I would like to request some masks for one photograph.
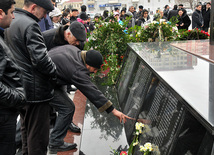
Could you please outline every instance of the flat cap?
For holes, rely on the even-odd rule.
[[[85,28],[83,24],[77,21],[72,22],[69,27],[69,28],[71,32],[77,40],[82,41],[84,41],[82,42],[86,41],[86,33]]]
[[[34,3],[48,11],[50,11],[54,10],[54,6],[53,5],[51,2],[51,0],[28,0]]]

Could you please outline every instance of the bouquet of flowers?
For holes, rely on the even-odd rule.
[[[202,30],[200,30],[197,28],[190,30],[180,30],[179,33],[177,40],[195,40],[204,39],[208,39],[210,35],[209,34],[209,33]]]

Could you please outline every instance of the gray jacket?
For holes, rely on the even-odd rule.
[[[91,73],[88,70],[85,65],[85,61],[86,51],[82,51],[82,52],[76,47],[72,45],[65,45],[63,46],[59,46],[52,49],[48,52],[49,55],[53,61],[56,65],[57,69],[57,75],[58,79],[57,84],[60,86],[71,84],[75,86],[91,101],[99,110],[101,112],[105,111],[109,113],[114,109],[112,105],[111,101],[109,101],[97,87],[91,82],[89,74]]]
[[[196,28],[200,29],[203,27],[201,27],[204,23],[202,14],[199,10],[195,10],[192,15],[192,29]]]

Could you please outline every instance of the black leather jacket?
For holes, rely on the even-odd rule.
[[[9,49],[2,38],[3,36],[2,30],[0,30],[1,31],[0,34],[0,106],[1,114],[4,113],[9,113],[7,112],[13,109],[15,109],[14,110],[23,104],[25,99],[23,87],[22,88],[21,72],[18,67],[13,60]]]
[[[6,31],[5,36],[6,34],[6,40],[19,65],[23,75],[24,89],[25,89],[27,102],[35,103],[48,101],[53,98],[53,91],[54,93],[53,87],[51,83],[52,79],[56,78],[56,69],[55,65],[47,54],[47,49],[44,43],[44,40],[39,27],[38,23],[39,19],[32,14],[22,9],[16,9],[15,13],[15,18],[12,22],[10,26]]]

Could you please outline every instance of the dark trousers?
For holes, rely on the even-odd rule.
[[[3,113],[5,112],[4,110],[0,110],[0,155],[14,155],[16,151],[15,139],[16,129],[17,116],[18,116],[17,112],[15,112],[11,111],[11,113],[9,112],[6,114]]]
[[[47,148],[49,140],[49,108],[50,110],[49,102],[42,102],[44,103],[27,104],[20,112],[21,120],[22,124],[21,128],[22,134],[22,145],[23,155],[46,155],[47,153]]]
[[[64,142],[63,140],[67,133],[68,127],[69,125],[72,121],[75,109],[75,106],[73,102],[69,97],[66,92],[66,89],[60,88],[56,88],[54,92],[54,98],[50,103],[50,104],[58,113],[58,114],[55,125],[50,135],[50,140],[49,144],[51,145],[58,146],[62,145]]]

